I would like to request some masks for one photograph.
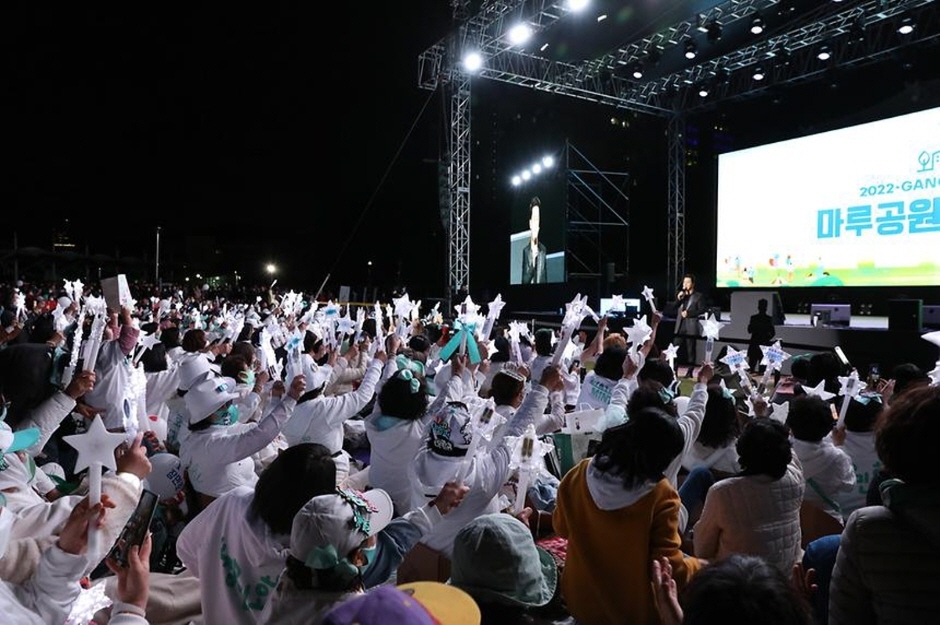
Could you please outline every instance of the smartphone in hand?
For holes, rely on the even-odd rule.
[[[157,506],[158,496],[154,492],[144,489],[133,513],[125,525],[107,556],[113,559],[122,567],[128,567],[128,554],[131,547],[135,545],[139,547],[143,542],[148,532]]]

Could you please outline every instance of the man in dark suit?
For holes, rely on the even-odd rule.
[[[676,309],[675,337],[673,343],[679,347],[679,358],[689,366],[685,376],[691,378],[693,369],[696,364],[696,344],[700,333],[698,317],[706,311],[706,305],[703,294],[695,290],[695,280],[693,274],[685,274],[683,278],[682,287],[677,296],[675,305]]]
[[[530,203],[530,240],[523,250],[521,284],[537,284],[547,282],[546,257],[546,246],[539,241],[540,217],[540,201],[538,197],[533,197]]]

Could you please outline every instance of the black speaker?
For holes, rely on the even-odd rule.
[[[922,325],[922,299],[892,299],[888,301],[888,322],[889,330],[908,331],[921,331]]]
[[[605,275],[607,283],[612,283],[615,281],[616,275],[615,269],[616,267],[614,262],[608,262],[605,266]]]

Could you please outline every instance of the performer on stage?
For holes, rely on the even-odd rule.
[[[679,347],[678,357],[680,362],[684,362],[689,367],[686,373],[686,377],[691,378],[693,374],[693,369],[696,364],[696,343],[700,333],[698,317],[704,313],[706,309],[705,299],[702,293],[695,290],[695,279],[693,274],[688,273],[684,275],[681,289],[677,294],[675,305],[676,311],[675,336],[673,343]]]

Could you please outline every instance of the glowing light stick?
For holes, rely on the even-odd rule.
[[[843,399],[840,409],[837,422],[837,427],[843,427],[845,418],[849,404],[853,398],[857,397],[860,391],[866,387],[866,384],[859,379],[857,371],[854,368],[848,376],[839,376],[840,387],[839,394]]]
[[[89,501],[90,507],[101,503],[101,481],[103,468],[107,467],[113,471],[117,470],[114,451],[125,439],[125,435],[120,433],[111,433],[106,430],[100,415],[92,420],[87,431],[83,434],[63,436],[63,440],[77,450],[78,456],[74,471],[77,473],[88,467]],[[88,545],[87,549],[89,560],[96,562],[104,555],[101,551],[99,531],[95,523],[89,523],[88,532]]]
[[[781,343],[779,340],[769,346],[760,345],[763,355],[761,363],[766,367],[760,383],[760,388],[766,388],[774,372],[780,370],[783,362],[792,356],[781,348]]]
[[[462,484],[469,471],[471,464],[482,441],[488,441],[497,427],[502,424],[503,419],[495,410],[496,406],[493,398],[488,398],[475,413],[471,420],[470,427],[472,434],[470,443],[465,456],[458,469],[455,481]]]
[[[495,299],[488,304],[487,315],[479,336],[484,341],[488,341],[494,325],[500,314],[502,309],[505,305],[501,297],[501,294],[498,294]]]
[[[717,340],[723,324],[717,321],[710,313],[702,323],[702,332],[706,339],[705,358],[705,362],[711,363],[715,340]]]
[[[645,285],[644,286],[642,293],[643,296],[649,304],[652,313],[655,315],[658,311],[655,305],[654,297],[653,293],[653,289]]]
[[[548,446],[539,440],[535,430],[534,424],[530,423],[522,435],[515,441],[510,462],[510,468],[517,471],[517,486],[515,502],[513,508],[515,514],[521,513],[525,506],[525,499],[529,485],[544,465],[543,457],[549,450]]]

